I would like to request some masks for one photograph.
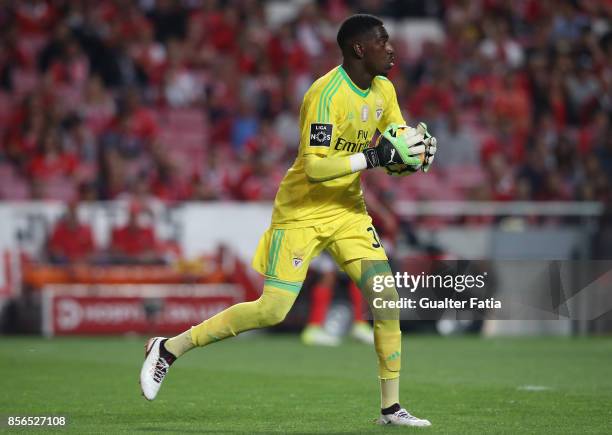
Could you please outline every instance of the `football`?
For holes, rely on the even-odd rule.
[[[405,176],[410,175],[419,170],[425,159],[425,151],[418,156],[421,162],[419,165],[395,164],[389,165],[384,167],[388,175],[397,176]],[[413,127],[403,126],[398,128],[395,132],[390,132],[393,136],[412,133],[414,129]],[[381,133],[376,140],[374,146],[378,146],[383,141],[387,140]],[[418,124],[417,129],[420,134],[427,130],[423,122]]]

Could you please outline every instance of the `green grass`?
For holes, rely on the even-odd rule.
[[[303,347],[296,336],[268,336],[260,335],[226,341],[192,351],[174,365],[156,401],[148,403],[141,397],[137,380],[142,358],[143,341],[139,339],[105,338],[53,339],[0,337],[0,415],[69,415],[69,427],[56,432],[93,433],[387,433],[476,433],[543,434],[611,433],[612,429],[612,341],[608,339],[501,339],[409,337],[403,342],[402,403],[416,415],[430,419],[434,426],[427,429],[374,426],[373,421],[380,406],[374,350],[368,346],[347,343],[335,349]],[[541,391],[527,391],[520,388],[527,385],[547,387]]]

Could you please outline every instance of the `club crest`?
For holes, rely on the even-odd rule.
[[[366,122],[368,118],[369,112],[369,108],[367,105],[363,105],[361,111],[361,120],[362,122]]]

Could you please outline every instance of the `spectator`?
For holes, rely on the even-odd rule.
[[[57,12],[51,4],[44,0],[25,0],[18,3],[15,9],[15,17],[21,32],[27,35],[45,34],[52,26],[57,16]]]
[[[189,69],[183,57],[183,47],[178,41],[174,40],[168,43],[168,61],[164,78],[164,96],[169,105],[173,107],[179,107],[188,106],[196,102],[201,98],[202,92],[201,87],[193,73]]]
[[[29,164],[28,172],[32,180],[47,180],[55,178],[67,177],[73,174],[77,168],[78,160],[76,156],[72,153],[62,150],[59,135],[57,131],[50,129],[43,133],[40,140],[39,151]]]
[[[264,153],[258,153],[253,155],[252,159],[242,165],[242,167],[235,178],[229,178],[227,184],[227,189],[231,194],[233,199],[244,201],[261,201],[265,200],[269,201],[273,200],[283,175],[278,169],[274,167],[274,162],[270,161]]]
[[[137,203],[132,203],[130,207],[128,221],[126,225],[112,230],[111,243],[111,258],[113,262],[125,264],[159,264],[164,263],[163,257],[158,252],[158,244],[151,222],[152,215],[149,209],[143,208]]]
[[[252,103],[244,99],[241,103],[239,113],[233,124],[232,133],[232,146],[234,150],[239,156],[242,151],[247,140],[256,134],[259,127],[259,121]]]
[[[189,201],[214,201],[220,199],[220,195],[213,185],[200,177],[196,175],[194,175],[191,180],[189,188],[189,197],[186,199]]]
[[[511,68],[517,68],[523,65],[524,55],[522,47],[510,37],[509,32],[508,23],[503,19],[483,19],[483,27],[486,35],[485,39],[481,42],[480,49],[481,53],[487,58],[495,62],[499,62]]]
[[[90,163],[95,162],[97,155],[97,146],[94,134],[83,122],[78,115],[73,113],[64,119],[61,133],[62,145],[62,149],[68,150],[72,154],[78,156],[80,162],[85,163]]]
[[[84,121],[94,134],[98,135],[103,134],[104,130],[115,115],[116,110],[115,103],[111,96],[107,92],[102,82],[101,78],[97,75],[91,75],[86,83],[85,87],[81,113],[84,119]]]
[[[29,67],[29,61],[26,54],[23,49],[20,48],[16,38],[16,32],[14,26],[12,26],[4,30],[2,36],[0,36],[0,90],[12,92],[15,89],[14,82],[15,67]]]
[[[117,119],[125,123],[129,134],[145,142],[149,146],[155,141],[158,131],[158,127],[151,110],[142,104],[141,97],[136,89],[129,89],[123,96],[120,107],[121,109]]]
[[[453,167],[456,171],[458,166],[474,166],[478,164],[478,150],[477,135],[475,129],[468,127],[467,123],[461,123],[459,119],[459,115],[456,110],[452,110],[449,114],[446,122],[440,123],[432,127],[440,144],[445,144],[438,149],[437,158],[441,167]]]
[[[148,79],[149,83],[153,84],[157,84],[161,83],[167,60],[167,53],[166,46],[162,43],[154,39],[154,31],[151,24],[146,21],[136,28],[135,42],[130,47],[130,55],[140,67]]]
[[[88,262],[94,260],[95,250],[91,227],[86,224],[80,223],[77,216],[78,206],[78,202],[70,202],[67,206],[66,214],[56,223],[49,239],[47,247],[49,260],[54,263],[61,264]]]
[[[47,72],[47,76],[54,85],[59,85],[63,84],[74,87],[80,90],[86,81],[89,74],[89,62],[87,58],[83,53],[77,41],[73,39],[68,39],[62,47],[62,54],[51,63]]]

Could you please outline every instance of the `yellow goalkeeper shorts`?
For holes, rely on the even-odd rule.
[[[273,226],[268,229],[261,238],[252,262],[253,268],[268,279],[272,279],[288,283],[287,290],[298,288],[290,284],[294,283],[300,283],[304,280],[311,260],[325,250],[330,253],[338,265],[342,266],[346,262],[358,259],[387,260],[386,254],[374,227],[370,216],[366,214],[349,214],[337,220],[323,225],[300,228],[277,228]]]

